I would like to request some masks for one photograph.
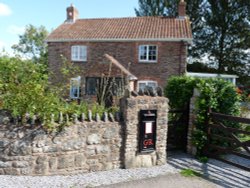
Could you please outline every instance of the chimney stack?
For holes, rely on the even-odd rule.
[[[66,22],[75,22],[78,18],[79,14],[77,9],[75,8],[73,4],[71,4],[71,6],[67,8],[67,18]]]
[[[180,18],[184,18],[186,15],[186,2],[183,0],[181,0],[178,6],[178,17]]]

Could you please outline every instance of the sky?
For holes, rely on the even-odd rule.
[[[37,27],[43,25],[50,32],[66,20],[66,8],[72,4],[78,9],[81,18],[102,18],[125,17],[131,17],[135,16],[134,8],[138,8],[138,0],[0,0],[0,53],[4,49],[8,54],[12,54],[11,46],[18,43],[19,35],[22,35],[27,25],[31,24]]]

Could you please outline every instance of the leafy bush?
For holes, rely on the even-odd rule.
[[[240,98],[236,91],[235,85],[221,79],[204,79],[192,78],[183,76],[181,77],[173,77],[169,79],[168,84],[165,89],[165,96],[169,98],[171,108],[185,108],[193,94],[194,87],[198,89],[200,93],[200,95],[196,102],[195,106],[196,112],[196,123],[195,121],[196,129],[192,135],[192,139],[197,148],[197,155],[200,156],[204,155],[203,151],[207,141],[206,128],[206,123],[208,120],[208,109],[210,108],[214,112],[222,113],[232,115],[239,115],[240,109]],[[238,127],[238,124],[232,123],[227,123],[226,125],[234,127]]]
[[[48,76],[44,72],[44,66],[40,64],[35,64],[30,61],[24,61],[17,58],[0,57],[0,96],[1,104],[0,108],[9,109],[14,117],[23,116],[27,113],[31,114],[29,115],[39,114],[47,115],[55,112],[60,104],[60,99],[56,95],[56,94],[49,91],[47,86],[48,80]]]
[[[193,90],[197,81],[193,78],[184,76],[180,77],[173,76],[168,80],[168,84],[167,85],[164,89],[165,96],[169,99],[170,107],[174,109],[180,109],[184,108],[188,105],[189,101],[193,94]]]
[[[85,102],[81,102],[79,105],[76,101],[66,102],[61,96],[60,88],[57,89],[49,87],[48,82],[48,75],[46,73],[44,65],[35,63],[27,60],[22,60],[16,57],[14,58],[10,58],[3,55],[0,59],[0,109],[4,109],[10,111],[14,117],[21,117],[24,123],[26,114],[27,114],[31,117],[35,115],[39,117],[41,120],[45,120],[47,125],[45,126],[49,129],[53,129],[55,125],[50,123],[51,115],[54,114],[54,120],[59,120],[59,113],[68,114],[68,117],[72,117],[73,113],[79,116],[83,113],[87,116],[88,110],[92,110],[93,116],[95,116],[97,112],[101,116],[105,111],[110,112],[114,112],[118,109],[113,108],[109,109],[105,109],[105,107],[101,105],[95,104],[89,104]]]

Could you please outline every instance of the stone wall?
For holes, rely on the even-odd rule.
[[[166,163],[167,120],[168,110],[168,99],[157,96],[152,97],[143,95],[145,96],[134,96],[126,97],[121,100],[121,111],[123,121],[115,121],[119,117],[115,118],[110,114],[104,113],[103,122],[98,115],[93,121],[89,113],[88,120],[83,118],[81,122],[75,117],[71,126],[66,126],[60,131],[48,133],[39,125],[33,126],[30,124],[23,126],[10,123],[10,119],[0,115],[0,175],[6,174],[13,175],[46,175],[65,174],[106,170],[121,168],[149,167],[156,165],[161,165]],[[156,131],[156,146],[155,150],[148,153],[140,153],[138,144],[139,140],[140,121],[139,110],[157,110]],[[53,119],[51,123],[55,123]]]
[[[162,165],[166,163],[166,152],[167,134],[168,112],[168,99],[163,97],[136,96],[138,97],[123,98],[122,103],[122,108],[126,108],[122,110],[125,124],[125,145],[124,162],[125,168],[129,168],[148,167],[158,165]],[[139,153],[139,135],[140,129],[139,118],[138,118],[140,110],[157,110],[156,135],[156,150],[152,152],[146,153]]]
[[[193,143],[192,141],[192,137],[193,131],[194,131],[196,127],[195,126],[196,114],[195,109],[195,105],[196,101],[200,95],[199,91],[196,89],[194,89],[193,95],[191,99],[190,98],[189,115],[188,129],[187,136],[187,153],[188,153],[192,155],[196,155],[197,148],[196,147]]]
[[[89,122],[80,123],[67,127],[59,133],[47,134],[41,127],[33,128],[11,125],[0,125],[0,174],[23,175],[42,175],[65,174],[80,172],[84,172],[108,170],[122,167],[121,159],[122,131],[122,127],[119,122],[97,122],[93,121]]]

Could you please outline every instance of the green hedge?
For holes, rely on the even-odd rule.
[[[207,140],[206,131],[206,121],[208,121],[208,109],[210,108],[214,112],[222,113],[232,115],[239,115],[240,111],[240,96],[237,94],[235,86],[231,83],[228,82],[221,79],[205,79],[193,78],[185,76],[179,77],[171,77],[168,81],[168,85],[164,88],[165,96],[169,99],[169,103],[171,108],[185,108],[189,103],[191,96],[192,98],[194,88],[196,88],[200,91],[200,95],[196,102],[195,106],[196,116],[196,121],[195,123],[197,131],[193,132],[192,139],[197,148],[197,156],[203,156],[203,150]],[[233,127],[237,126],[237,124],[226,124]]]

